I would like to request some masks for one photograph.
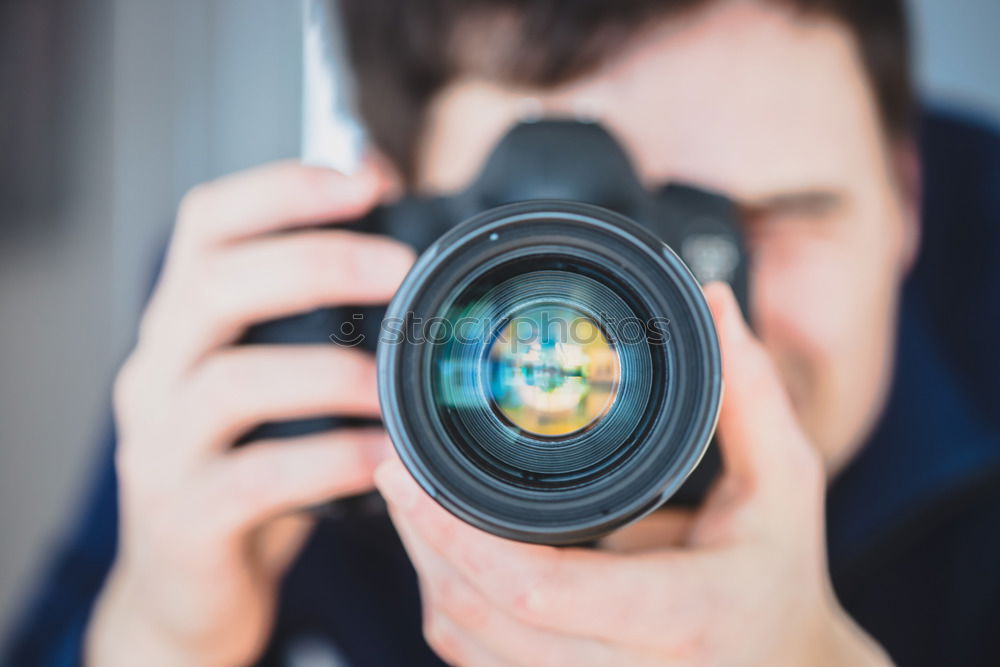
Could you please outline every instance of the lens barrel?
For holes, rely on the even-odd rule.
[[[667,246],[639,224],[601,207],[554,199],[510,204],[486,211],[449,231],[421,256],[388,307],[378,346],[379,390],[384,423],[401,458],[420,485],[443,507],[472,525],[509,539],[558,545],[588,542],[654,510],[675,492],[699,462],[713,435],[721,398],[721,356],[711,316],[696,278]]]

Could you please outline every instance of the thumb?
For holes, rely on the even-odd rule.
[[[273,577],[279,577],[284,574],[306,541],[316,521],[313,516],[303,514],[286,514],[263,524],[255,533],[252,543],[264,572]]]
[[[799,425],[787,393],[768,354],[749,329],[729,286],[716,282],[704,288],[719,334],[723,360],[723,375],[725,391],[717,429],[727,478],[731,478],[740,488],[754,492],[783,489],[787,481],[818,464],[818,457]]]

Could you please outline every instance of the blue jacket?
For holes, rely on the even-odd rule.
[[[832,484],[828,494],[828,529],[831,576],[844,607],[903,665],[1000,665],[1000,355],[997,348],[1000,319],[1000,137],[980,124],[941,115],[926,118],[922,140],[925,174],[923,247],[918,262],[904,289],[894,382],[884,415],[863,451]],[[284,582],[276,626],[261,665],[292,665],[325,656],[324,664],[377,665],[441,665],[422,640],[415,575],[385,514],[354,514],[322,522]],[[112,561],[116,544],[117,507],[111,436],[91,493],[3,655],[13,666],[79,664],[81,641],[92,606]]]

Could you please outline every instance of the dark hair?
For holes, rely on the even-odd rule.
[[[348,37],[349,54],[359,82],[358,97],[359,109],[375,143],[394,163],[408,180],[412,180],[417,142],[431,97],[447,83],[464,74],[474,74],[509,84],[543,88],[567,82],[585,74],[619,51],[626,40],[650,24],[650,18],[665,18],[715,1],[711,0],[340,0],[344,32]],[[904,0],[765,0],[839,21],[853,33],[888,136],[894,140],[908,136],[912,128],[913,91],[910,70],[909,33]]]

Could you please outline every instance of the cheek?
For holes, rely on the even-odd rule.
[[[755,328],[780,370],[802,423],[829,463],[835,463],[863,434],[880,402],[892,329],[896,283],[886,270],[886,246],[864,239],[791,233],[763,241],[754,257],[753,286],[753,315]]]

